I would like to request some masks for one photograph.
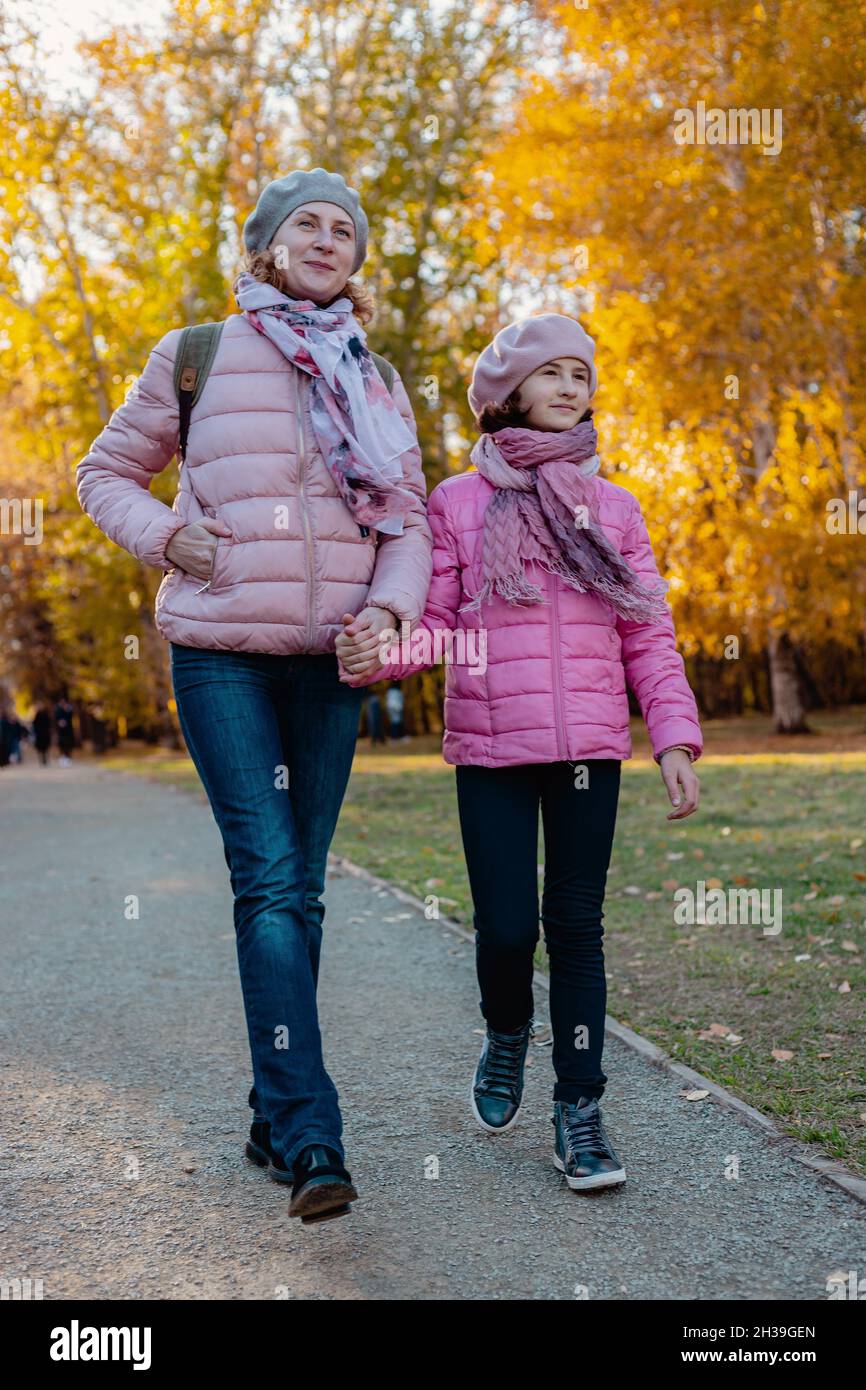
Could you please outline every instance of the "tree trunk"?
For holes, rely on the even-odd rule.
[[[794,648],[787,633],[771,631],[768,638],[768,653],[774,722],[773,731],[780,734],[809,733],[813,732],[806,722],[800,679],[797,669]]]

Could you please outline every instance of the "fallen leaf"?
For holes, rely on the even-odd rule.
[[[773,1049],[772,1054],[773,1058],[779,1061],[786,1061],[792,1059],[794,1052],[783,1049]]]
[[[692,1090],[694,1091],[687,1092],[684,1097],[688,1102],[697,1101],[705,1099],[710,1095],[709,1091],[705,1090]]]

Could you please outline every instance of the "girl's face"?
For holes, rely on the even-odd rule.
[[[342,291],[350,275],[356,252],[354,224],[348,214],[337,205],[324,201],[315,201],[303,205],[293,211],[278,228],[269,245],[277,254],[276,264],[283,273],[287,294],[298,299],[310,299],[321,304],[327,303]]]
[[[528,376],[520,385],[517,392],[520,409],[525,413],[527,426],[538,430],[559,431],[570,429],[580,420],[587,407],[589,396],[590,370],[584,362],[574,357],[562,357],[543,364]]]

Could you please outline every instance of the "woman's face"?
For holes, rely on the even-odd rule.
[[[527,427],[543,430],[558,431],[570,429],[580,420],[586,409],[589,399],[590,372],[586,364],[576,357],[562,357],[544,364],[528,376],[518,387],[518,398],[521,410],[525,411]]]
[[[295,210],[284,220],[271,240],[269,248],[277,252],[276,264],[283,272],[288,295],[325,304],[342,291],[350,275],[356,252],[355,231],[353,221],[343,209],[330,202],[318,201],[304,204]]]

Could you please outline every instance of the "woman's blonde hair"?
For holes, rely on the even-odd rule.
[[[261,282],[271,284],[285,294],[292,295],[292,291],[287,283],[284,270],[276,264],[277,250],[265,249],[258,251],[245,253],[243,268]],[[338,295],[347,297],[352,301],[354,315],[362,325],[366,325],[375,315],[376,307],[373,295],[364,285],[349,279]]]

